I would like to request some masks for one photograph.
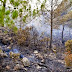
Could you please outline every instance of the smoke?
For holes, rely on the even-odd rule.
[[[28,24],[25,26],[34,26],[35,27],[39,34],[40,36],[42,32],[43,34],[44,32],[44,36],[48,37],[49,36],[50,38],[50,23],[49,22],[45,22],[45,16],[46,15],[42,15],[39,17],[37,17],[34,19]],[[62,28],[64,26],[60,25],[59,29],[53,29],[53,39],[55,39],[59,38],[60,39],[61,38]],[[66,25],[65,24],[64,31],[64,38],[70,39],[68,38],[71,37],[72,39],[72,29],[71,29]],[[50,15],[49,12],[46,16],[47,17],[48,15],[48,19]],[[70,33],[69,31],[70,29]],[[69,37],[69,35],[70,35],[70,36]]]

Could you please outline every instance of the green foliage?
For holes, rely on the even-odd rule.
[[[21,9],[19,9],[19,12],[23,12],[23,10]]]
[[[15,9],[12,13],[12,18],[14,19],[18,17],[18,11],[16,10]]]
[[[11,14],[10,13],[10,10],[8,10],[4,13],[7,15]]]
[[[23,1],[24,4],[27,4],[27,1]]]
[[[17,6],[19,6],[20,2],[19,0],[14,1],[16,0],[10,0],[10,3],[16,7]]]
[[[18,29],[15,25],[13,28],[13,32],[16,33],[17,33]]]
[[[13,25],[9,24],[8,23],[9,27],[8,25],[9,29],[11,29],[12,32],[17,33],[18,29],[13,23]]]
[[[11,25],[14,25],[14,21],[12,20],[10,20]]]
[[[17,2],[14,2],[14,6],[18,6],[20,4],[19,1],[15,1]]]
[[[10,3],[13,4],[14,4],[14,0],[10,0]]]
[[[45,0],[45,4],[46,2],[48,0]]]
[[[71,51],[72,54],[72,40],[67,40],[69,41],[65,42],[66,49],[67,51]]]
[[[0,21],[2,17],[3,16],[2,11],[2,9],[0,9]]]
[[[26,11],[26,6],[24,4],[24,8]]]
[[[0,26],[2,26],[3,22],[3,17],[4,19],[2,8],[1,6],[0,11]]]
[[[3,1],[1,0],[0,0],[1,2]]]
[[[10,18],[7,14],[5,22],[8,23],[10,19]]]
[[[31,5],[29,5],[29,10],[31,10]]]
[[[41,10],[44,9],[45,6],[42,2],[41,6]]]
[[[37,15],[36,14],[36,10],[34,8],[33,12],[33,16]]]
[[[39,12],[38,7],[37,9],[37,15]]]
[[[23,17],[23,21],[26,22],[26,17],[27,19],[28,15],[26,15]]]
[[[5,34],[9,33],[7,32],[9,31],[4,31]]]

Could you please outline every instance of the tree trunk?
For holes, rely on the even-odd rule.
[[[20,22],[20,28],[22,31],[22,11],[20,14],[20,19],[21,17]]]
[[[51,32],[50,43],[50,48],[52,48],[52,36],[53,24],[53,0],[51,2]]]
[[[35,41],[35,37],[34,40],[34,46],[36,44]]]
[[[62,43],[64,43],[64,38],[63,40],[64,34],[63,36],[64,32],[64,26],[63,24],[62,35]]]
[[[69,39],[71,39],[70,28],[69,29]]]
[[[33,41],[34,46],[35,44],[34,33],[34,29],[32,24],[32,29]]]
[[[47,43],[47,49],[48,47],[48,39],[46,43]]]

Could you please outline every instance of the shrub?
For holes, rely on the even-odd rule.
[[[37,44],[36,43],[38,44],[37,40],[38,41],[37,37],[38,35],[37,29],[36,31],[35,27],[34,29],[31,27],[26,27],[24,30],[20,29],[18,30],[18,34],[17,32],[15,39],[14,37],[14,40],[17,41],[17,44],[23,46],[21,45],[29,46],[33,44]],[[32,29],[33,29],[33,30],[32,31]]]
[[[72,40],[67,40],[69,41],[65,42],[66,50],[67,51],[66,54],[65,60],[66,66],[72,67]]]
[[[71,51],[72,54],[72,40],[67,40],[69,41],[65,42],[66,50],[67,51]]]
[[[72,67],[72,54],[68,54],[67,56],[66,54],[65,61],[67,67]]]
[[[48,43],[50,39],[47,37],[45,37],[40,40],[41,45],[47,45],[48,48]]]
[[[28,45],[30,40],[30,31],[29,33],[30,29],[28,27],[23,30],[18,30],[17,37],[16,36],[17,44],[20,45]]]

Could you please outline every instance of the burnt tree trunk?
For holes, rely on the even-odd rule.
[[[53,28],[53,0],[51,2],[51,32],[50,43],[50,48],[52,48],[52,34],[53,30],[52,32]]]
[[[64,26],[63,24],[62,35],[62,43],[64,43],[64,38],[63,40],[64,36],[63,33],[64,35]]]
[[[46,43],[47,43],[47,49],[48,47],[48,39]]]

